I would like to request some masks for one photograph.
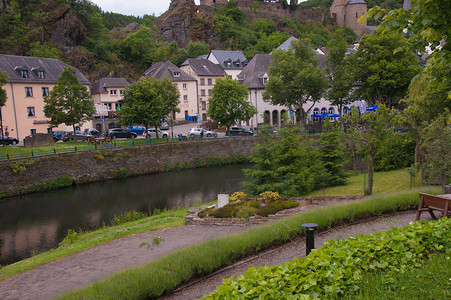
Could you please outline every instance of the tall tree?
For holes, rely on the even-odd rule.
[[[6,90],[5,90],[1,87],[4,87],[2,86],[8,83],[8,75],[6,72],[2,71],[0,71],[0,107],[4,106],[6,102]]]
[[[435,90],[446,92],[451,99],[451,45],[449,41],[451,34],[451,13],[449,0],[410,0],[412,8],[408,10],[401,9],[393,10],[389,12],[376,6],[367,12],[366,17],[373,17],[374,19],[382,21],[379,27],[384,31],[401,33],[406,31],[410,42],[401,48],[398,48],[394,51],[409,51],[414,50],[423,53],[428,51],[432,54],[427,58],[428,62],[426,69],[431,78],[429,83],[435,86]]]
[[[408,52],[395,52],[396,49],[407,45],[407,40],[400,34],[375,34],[371,35],[364,35],[360,42],[358,50],[353,56],[352,64],[356,79],[362,83],[360,88],[355,92],[359,97],[374,105],[377,101],[389,107],[398,105],[401,98],[405,96],[408,87],[412,79],[421,69],[417,62],[417,57],[412,51]]]
[[[326,60],[326,71],[329,82],[329,88],[327,92],[327,97],[331,104],[337,106],[340,117],[339,116],[341,127],[344,130],[344,121],[342,116],[343,108],[344,106],[349,104],[353,101],[350,95],[354,82],[351,70],[351,65],[346,57],[347,45],[343,30],[337,30],[330,41],[327,47],[329,54]]]
[[[237,121],[248,121],[251,117],[257,113],[256,108],[250,103],[246,101],[248,95],[248,91],[246,87],[230,77],[218,78],[212,90],[212,95],[209,101],[209,107],[207,113],[212,119],[227,127],[227,130],[231,126],[237,123]]]
[[[146,133],[150,126],[152,126],[156,129],[160,126],[163,119],[169,112],[177,110],[178,99],[179,97],[178,92],[169,79],[163,79],[160,81],[153,77],[144,77],[127,87],[124,97],[124,106],[118,115],[120,124],[130,126],[140,124],[146,127]]]
[[[425,152],[425,157],[422,163],[423,169],[427,178],[433,182],[437,179],[441,184],[443,192],[445,192],[445,185],[448,184],[451,177],[451,113],[446,109],[445,112],[432,121],[425,129],[425,141],[422,146]]]
[[[442,113],[443,113],[446,108],[451,111],[451,98],[448,98],[446,92],[442,90],[437,90],[432,86],[428,86],[431,79],[430,75],[425,73],[421,73],[414,77],[409,86],[407,98],[402,101],[408,106],[403,112],[404,117],[403,120],[404,126],[407,126],[408,130],[408,134],[412,136],[416,143],[415,152],[415,163],[420,163],[421,159],[420,151],[424,138],[424,127],[429,124]]]
[[[273,105],[283,105],[289,107],[292,111],[297,112],[297,117],[301,122],[302,129],[305,129],[306,120],[308,115],[315,103],[321,99],[327,87],[327,80],[323,72],[319,67],[319,61],[315,54],[314,50],[308,39],[300,39],[292,42],[288,51],[276,50],[274,53],[274,59],[269,68],[269,80],[266,85],[266,91],[263,96],[266,99],[270,100]],[[309,106],[305,111],[304,107],[307,103]]]
[[[73,69],[69,67],[66,67],[58,78],[57,83],[54,88],[50,91],[49,96],[44,97],[44,113],[46,117],[50,119],[48,122],[51,126],[57,126],[64,123],[65,124],[73,127],[74,137],[75,141],[77,139],[75,127],[77,124],[81,125],[86,121],[90,120],[95,112],[94,104],[91,99],[91,95],[87,88],[79,83],[78,78]]]
[[[377,111],[372,111],[368,113],[360,115],[357,109],[353,109],[349,118],[348,124],[354,129],[349,131],[349,133],[356,142],[360,150],[367,156],[368,162],[368,184],[365,193],[367,195],[371,195],[372,193],[374,168],[374,160],[376,155],[382,144],[394,134],[394,126],[397,120],[397,112],[393,109],[389,109],[380,103],[377,103],[378,107]]]

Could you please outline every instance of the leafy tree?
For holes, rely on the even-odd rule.
[[[425,128],[425,141],[422,146],[425,152],[425,158],[422,164],[423,169],[428,179],[433,181],[436,177],[441,184],[443,192],[445,192],[445,185],[448,184],[451,177],[451,113],[447,110],[442,114],[431,122],[431,124]]]
[[[337,31],[329,43],[328,48],[329,55],[326,60],[326,72],[329,83],[329,88],[327,92],[327,97],[331,104],[337,106],[340,117],[341,128],[344,129],[344,121],[342,114],[344,106],[349,104],[353,101],[350,96],[354,81],[351,71],[351,67],[346,57],[347,46],[343,32],[344,31]]]
[[[72,68],[66,67],[58,78],[57,83],[54,88],[50,91],[49,96],[44,96],[44,113],[46,117],[50,119],[48,122],[51,126],[57,126],[64,123],[69,126],[72,126],[75,134],[75,126],[77,124],[81,125],[86,121],[90,120],[95,112],[95,108],[91,99],[91,95],[87,88],[79,83],[78,78]]]
[[[187,45],[187,56],[191,58],[195,58],[201,55],[209,54],[210,53],[210,49],[208,45],[204,43],[200,42],[192,42],[190,41]]]
[[[10,53],[12,54],[21,53],[22,49],[26,47],[27,43],[29,42],[29,38],[27,34],[29,32],[29,28],[23,20],[19,4],[13,0],[9,8],[4,13],[0,14],[0,51],[3,53]]]
[[[167,58],[174,64],[178,66],[179,66],[188,58],[187,51],[183,48],[179,48],[177,42],[175,41],[171,41],[167,46]]]
[[[6,72],[2,71],[0,71],[0,107],[4,106],[6,103],[6,90],[5,90],[1,87],[4,87],[2,86],[8,83],[8,75]]]
[[[50,42],[45,42],[47,43],[42,44],[39,42],[35,42],[30,45],[30,49],[27,53],[27,55],[36,57],[49,58],[53,58],[57,59],[61,57],[61,51],[51,45]]]
[[[243,121],[248,121],[257,111],[255,107],[250,103],[246,101],[248,94],[248,90],[244,85],[240,85],[238,81],[228,77],[224,78],[218,78],[212,90],[212,95],[209,101],[209,107],[207,113],[210,117],[228,128],[240,120]]]
[[[128,61],[134,64],[140,68],[145,68],[155,62],[162,61],[166,58],[166,47],[163,45],[157,42],[156,36],[152,32],[150,28],[143,26],[142,25],[138,31],[127,36],[120,44],[120,52],[122,57]]]
[[[402,33],[405,29],[408,35],[409,43],[395,49],[395,52],[402,51],[418,51],[424,53],[429,48],[433,53],[427,58],[428,62],[426,70],[431,77],[430,83],[435,86],[435,90],[446,92],[451,99],[451,46],[449,40],[451,33],[451,13],[449,0],[411,0],[412,8],[409,10],[399,9],[388,12],[378,7],[373,8],[363,17],[373,17],[378,20],[382,21],[379,27],[385,32],[393,32]]]
[[[374,34],[372,35],[364,35],[360,42],[358,50],[353,56],[353,69],[355,73],[355,78],[362,83],[361,87],[356,91],[356,95],[372,104],[379,102],[387,106],[396,106],[401,98],[404,97],[411,80],[420,70],[416,55],[412,52],[399,52],[395,53],[395,49],[406,46],[408,41],[399,34]]]
[[[137,124],[140,124],[146,127],[146,132],[152,126],[156,128],[161,125],[162,120],[169,112],[177,110],[178,99],[179,97],[178,92],[169,79],[163,79],[160,81],[153,77],[142,77],[141,79],[128,86],[124,95],[124,106],[118,115],[120,124],[130,126]],[[158,130],[157,132],[157,139],[158,137]]]
[[[319,62],[308,39],[302,39],[293,41],[288,51],[276,50],[274,53],[274,59],[269,68],[269,80],[266,85],[266,91],[263,95],[264,99],[269,99],[273,105],[283,105],[288,107],[293,111],[297,112],[297,117],[301,122],[301,126],[305,129],[306,120],[309,113],[316,102],[320,100],[327,87],[327,80],[323,72],[319,67]],[[310,107],[304,111],[304,104],[311,103]]]
[[[434,87],[430,87],[429,83],[431,79],[430,75],[425,73],[421,73],[414,77],[409,86],[407,98],[402,101],[407,107],[403,112],[404,117],[403,122],[408,129],[408,133],[416,141],[415,152],[415,163],[419,163],[421,160],[421,154],[420,152],[421,146],[424,140],[424,127],[429,124],[442,113],[444,112],[445,108],[451,111],[451,98],[447,98],[447,93],[444,91],[435,90]]]
[[[372,111],[368,113],[360,115],[356,109],[353,109],[348,119],[348,122],[352,129],[348,132],[356,142],[358,147],[367,158],[368,160],[368,184],[365,193],[367,195],[371,195],[372,193],[375,158],[383,144],[393,136],[394,132],[394,126],[397,120],[396,117],[397,115],[394,109],[390,110],[380,103],[377,103],[378,107],[377,111]]]
[[[254,21],[251,25],[251,26],[254,31],[263,33],[267,36],[274,32],[275,32],[276,28],[273,21],[272,21],[268,19],[264,19],[258,18],[258,19]]]

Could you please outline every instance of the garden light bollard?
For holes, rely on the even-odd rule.
[[[314,233],[315,229],[318,225],[319,224],[311,223],[305,223],[301,225],[306,229],[306,256],[310,253],[313,248],[314,250]]]

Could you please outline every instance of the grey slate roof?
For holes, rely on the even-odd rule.
[[[35,83],[56,84],[59,76],[65,67],[71,67],[77,76],[80,84],[86,85],[90,85],[89,80],[78,70],[64,63],[57,59],[32,57],[26,56],[20,56],[0,54],[0,70],[8,72],[8,77],[10,82],[25,83]],[[21,74],[20,70],[28,70],[28,78],[23,78]],[[44,71],[44,78],[38,78],[38,71]]]
[[[195,79],[183,71],[175,65],[169,61],[165,61],[163,62],[159,62],[155,63],[144,72],[143,76],[154,77],[160,80],[164,78],[169,78],[172,82],[183,81],[197,81]]]
[[[292,36],[289,38],[276,49],[281,50],[288,51],[288,49],[290,45],[293,40],[297,40],[297,38],[296,38]]]
[[[235,51],[215,50],[211,50],[211,51],[208,57],[212,56],[213,55],[218,61],[220,66],[224,69],[244,69],[245,65],[249,62],[242,52],[240,51]],[[230,63],[230,65],[227,64]]]
[[[197,75],[198,76],[223,76],[224,74],[224,69],[220,66],[206,59],[189,58],[181,65],[190,65],[193,70]]]
[[[101,78],[92,85],[91,92],[92,94],[103,93],[108,93],[107,88],[115,88],[113,87],[119,88],[126,87],[130,85],[130,83],[124,78]]]
[[[258,54],[254,56],[254,57],[238,76],[238,80],[242,83],[249,89],[263,89],[266,87],[263,83],[263,77],[268,71],[269,66],[273,59],[273,56],[270,54]]]

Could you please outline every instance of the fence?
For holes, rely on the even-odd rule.
[[[115,140],[110,144],[104,144],[86,145],[80,144],[73,147],[53,148],[42,150],[36,150],[24,151],[13,153],[0,154],[0,161],[7,160],[27,158],[60,154],[74,152],[92,150],[110,148],[115,147],[119,147],[141,145],[146,145],[164,143],[177,142],[181,141],[177,138],[161,138],[157,139],[142,139],[120,140]],[[204,139],[208,139],[206,136]]]

